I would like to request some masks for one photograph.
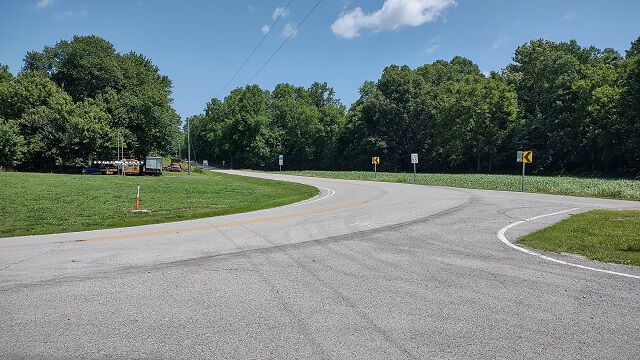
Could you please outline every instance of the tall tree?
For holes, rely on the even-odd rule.
[[[636,176],[640,176],[640,157],[638,149],[640,142],[640,37],[632,43],[631,47],[626,53],[625,63],[623,69],[623,89],[621,93],[621,102],[620,111],[623,124],[624,140],[625,138],[623,155],[626,160],[628,169]]]
[[[106,110],[110,116],[110,126],[120,134],[124,134],[128,152],[137,157],[152,154],[167,154],[172,152],[178,147],[180,118],[172,107],[171,91],[172,83],[168,77],[160,74],[158,68],[142,55],[133,52],[123,55],[116,52],[112,44],[98,36],[74,36],[71,41],[61,41],[52,47],[46,46],[42,52],[30,52],[26,55],[23,71],[35,71],[46,75],[69,94],[74,102],[81,102],[87,99],[95,99],[106,105]]]
[[[504,79],[495,72],[487,79],[482,75],[465,75],[461,81],[451,81],[448,86],[449,92],[440,111],[436,125],[439,141],[452,167],[474,168],[480,172],[483,159],[487,165],[487,169],[491,171],[493,157],[504,138],[514,125],[518,112],[515,92],[508,87]]]
[[[583,63],[590,59],[593,50],[580,48],[575,42],[557,44],[551,41],[539,39],[520,46],[515,51],[514,64],[510,64],[504,71],[515,86],[525,119],[518,144],[518,148],[526,148],[536,151],[537,155],[536,167],[538,170],[559,171],[571,170],[579,150],[581,141],[574,116],[577,97],[573,85],[578,80]]]

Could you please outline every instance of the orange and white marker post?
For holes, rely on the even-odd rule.
[[[139,210],[139,206],[140,190],[140,184],[137,184],[137,190],[135,206],[135,210]]]

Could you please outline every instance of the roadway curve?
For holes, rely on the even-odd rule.
[[[600,263],[569,255],[550,255],[557,260],[634,276],[628,277],[560,264],[513,249],[498,239],[500,231],[509,241],[574,213],[597,208],[640,208],[638,202],[342,180],[249,173],[245,175],[312,184],[322,190],[318,197],[298,204],[243,214],[139,227],[50,235],[0,239],[0,358],[382,358],[640,358],[640,268]],[[508,225],[537,216],[566,211],[521,223],[505,230]]]

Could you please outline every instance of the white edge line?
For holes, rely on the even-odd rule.
[[[512,248],[531,255],[537,256],[543,259],[560,264],[579,268],[599,272],[631,278],[640,279],[640,276],[600,269],[577,264],[570,263],[543,255],[514,244],[507,239],[505,235],[506,231],[514,227],[530,221],[550,216],[557,215],[580,209],[578,208],[573,208],[566,210],[557,212],[538,216],[527,219],[523,221],[519,221],[506,226],[499,230],[497,234],[498,238],[505,244]]]
[[[335,194],[335,191],[331,189],[322,187],[316,186],[317,188],[328,191],[327,192],[325,196],[313,198],[309,200],[296,203],[287,205],[281,207],[279,208],[284,208],[298,206],[309,204],[329,198]]]

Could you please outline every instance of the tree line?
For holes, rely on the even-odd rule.
[[[112,44],[96,36],[76,36],[70,41],[61,41],[52,47],[47,46],[40,52],[27,52],[22,70],[14,77],[7,67],[0,64],[0,166],[22,170],[56,170],[86,166],[92,160],[116,159],[118,147],[124,147],[124,154],[134,157],[141,157],[145,155],[162,155],[175,152],[182,140],[179,128],[181,119],[172,107],[171,91],[172,83],[168,77],[159,74],[159,70],[148,58],[134,52],[123,54],[117,53]]]
[[[640,37],[623,56],[611,48],[580,47],[575,41],[557,43],[543,39],[533,40],[516,48],[512,63],[499,73],[483,74],[471,60],[458,56],[449,61],[441,60],[412,69],[407,66],[392,65],[385,68],[377,82],[367,80],[359,89],[360,97],[347,111],[326,83],[315,83],[307,88],[286,84],[278,84],[273,91],[264,90],[256,85],[235,89],[222,101],[214,98],[207,104],[203,114],[189,118],[191,143],[197,157],[239,168],[276,169],[279,154],[285,155],[285,169],[371,170],[371,156],[378,156],[383,160],[378,169],[389,171],[407,171],[411,169],[410,153],[419,153],[421,171],[454,172],[510,172],[517,168],[516,150],[533,150],[535,160],[530,168],[539,173],[602,173],[625,176],[640,176]]]
[[[23,68],[15,77],[0,63],[0,166],[22,170],[44,170],[85,165],[93,159],[115,159],[118,144],[123,141],[127,155],[136,156],[174,154],[184,141],[188,124],[194,157],[237,168],[278,169],[278,155],[285,155],[285,169],[370,170],[372,156],[379,156],[382,161],[378,168],[383,171],[410,171],[410,154],[419,153],[421,171],[448,172],[511,172],[516,169],[515,154],[517,150],[533,150],[535,159],[530,169],[540,173],[597,173],[640,177],[640,36],[623,55],[610,48],[581,47],[574,41],[558,43],[542,39],[533,40],[516,48],[512,63],[500,72],[483,74],[471,60],[458,56],[449,61],[441,60],[415,68],[393,65],[386,67],[377,81],[366,81],[359,89],[360,96],[347,110],[327,83],[316,82],[307,87],[279,83],[271,92],[254,85],[234,89],[224,100],[212,99],[202,112],[183,124],[172,106],[170,79],[140,53],[117,54],[112,44],[96,36],[76,37],[25,55]]]

